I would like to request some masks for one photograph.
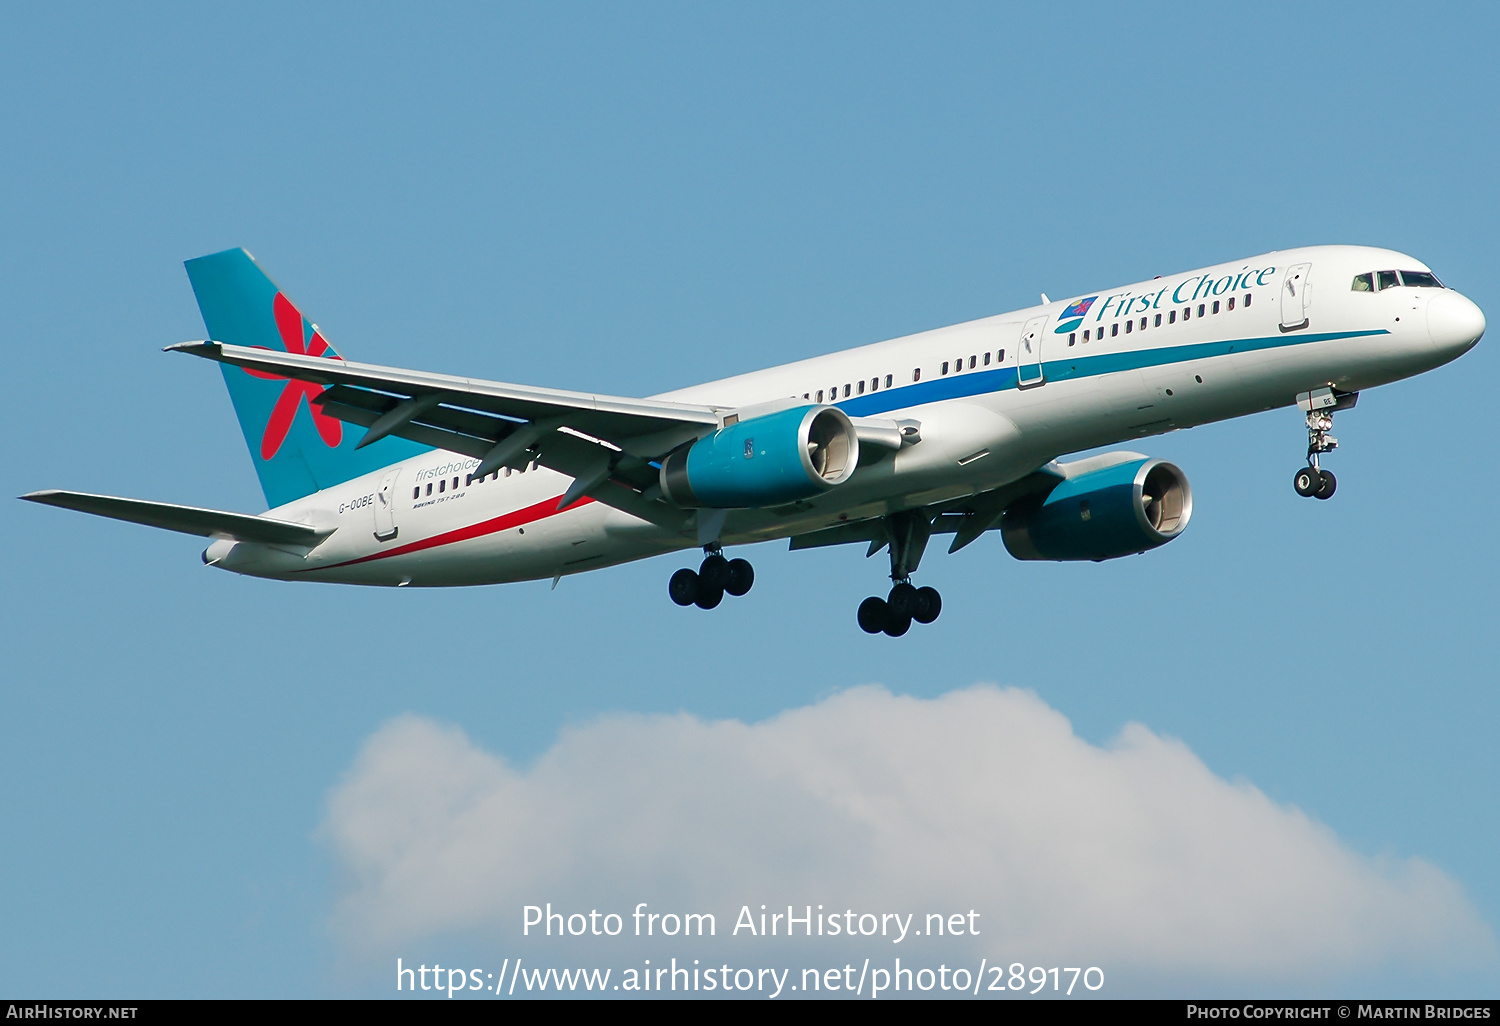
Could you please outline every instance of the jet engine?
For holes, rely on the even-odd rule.
[[[1025,560],[1102,560],[1138,553],[1164,544],[1180,534],[1190,519],[1192,508],[1191,489],[1183,472],[1173,464],[1157,459],[1141,458],[1092,471],[1062,481],[1045,496],[1026,498],[1005,511],[1001,526],[1004,545],[1015,558]]]
[[[831,405],[798,406],[728,425],[713,434],[674,451],[661,463],[660,484],[666,499],[683,508],[756,508],[782,505],[811,497],[842,483],[852,475],[859,461],[859,446],[855,428],[846,414]]]

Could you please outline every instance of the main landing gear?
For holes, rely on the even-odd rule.
[[[738,597],[750,592],[754,582],[753,566],[743,558],[725,559],[720,545],[705,546],[706,556],[697,572],[685,567],[676,571],[669,580],[669,595],[675,603],[681,606],[696,605],[703,609],[711,609],[719,605],[725,594]]]
[[[1309,443],[1307,454],[1308,465],[1298,470],[1294,477],[1294,489],[1298,495],[1326,500],[1335,494],[1337,482],[1333,473],[1320,467],[1320,457],[1338,448],[1338,440],[1331,435],[1334,411],[1351,408],[1357,403],[1358,393],[1337,394],[1329,387],[1297,395],[1298,406],[1305,412]]]
[[[866,599],[858,607],[857,618],[860,628],[870,634],[884,633],[892,637],[904,636],[913,622],[927,624],[936,621],[943,607],[939,591],[930,587],[917,588],[910,583],[910,576],[919,563],[931,530],[931,521],[920,510],[909,510],[886,516],[882,521],[888,541],[872,546],[871,556],[887,543],[890,547],[892,589],[884,600],[875,595]]]
[[[942,604],[940,593],[932,587],[915,588],[908,580],[896,582],[886,599],[873,596],[864,600],[858,608],[857,617],[860,628],[871,634],[884,633],[893,637],[903,636],[914,622],[924,624],[932,623],[940,615]]]

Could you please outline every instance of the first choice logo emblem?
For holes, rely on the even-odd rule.
[[[1064,334],[1076,330],[1081,324],[1084,317],[1098,296],[1091,296],[1076,301],[1068,305],[1059,316],[1060,323],[1054,331],[1058,334]]]

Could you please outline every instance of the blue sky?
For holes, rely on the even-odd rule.
[[[347,357],[499,379],[636,396],[1023,306],[1036,301],[1294,245],[1349,242],[1408,251],[1496,317],[1496,10],[1486,5],[1035,7],[834,5],[206,9],[186,4],[116,12],[89,5],[7,8],[0,16],[1,304],[12,388],[0,414],[12,493],[59,486],[257,512],[264,505],[217,370],[159,348],[203,333],[182,260],[245,245]],[[2,504],[8,584],[0,593],[0,823],[0,991],[24,995],[287,996],[386,993],[385,962],[350,952],[333,924],[347,869],[328,837],[329,797],[381,726],[406,713],[460,729],[475,746],[524,768],[602,715],[667,713],[756,723],[868,683],[928,699],[982,682],[1028,689],[1096,746],[1134,722],[1188,746],[1211,772],[1302,810],[1363,858],[1423,859],[1457,882],[1490,930],[1500,923],[1494,532],[1497,363],[1490,341],[1448,368],[1371,393],[1338,422],[1337,499],[1307,503],[1290,488],[1306,437],[1289,410],[1144,441],[1139,447],[1183,466],[1196,493],[1193,526],[1165,550],[1101,565],[1019,564],[991,537],[954,556],[929,553],[919,576],[944,591],[943,620],[896,642],[860,635],[852,611],[885,571],[858,550],[755,549],[756,591],[711,615],[670,605],[664,582],[684,558],[666,557],[548,585],[403,593],[258,582],[204,569],[194,540],[12,501]],[[1500,971],[1492,957],[1450,972],[1370,962],[1285,988],[1495,995]],[[1140,992],[1177,993],[1209,982],[1141,977]],[[1213,979],[1239,994],[1258,981]],[[485,939],[440,941],[483,952]]]

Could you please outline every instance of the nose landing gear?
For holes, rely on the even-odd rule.
[[[685,567],[676,571],[669,580],[669,596],[679,606],[696,605],[703,609],[716,608],[726,594],[737,597],[746,595],[754,584],[753,566],[745,559],[725,559],[720,545],[705,546],[706,556],[697,572]]]
[[[1334,495],[1338,483],[1333,473],[1320,467],[1320,457],[1338,448],[1338,440],[1331,435],[1334,411],[1352,408],[1358,400],[1358,392],[1338,394],[1329,386],[1297,395],[1298,406],[1304,411],[1309,441],[1307,453],[1308,466],[1298,470],[1294,477],[1294,489],[1298,495],[1326,500]]]
[[[857,620],[861,629],[870,634],[884,633],[892,637],[903,636],[913,623],[927,624],[936,620],[941,613],[942,601],[939,592],[931,587],[917,588],[910,583],[910,576],[919,563],[931,530],[931,523],[921,511],[909,510],[887,516],[883,520],[890,548],[892,587],[887,598],[869,597],[860,604],[857,613]],[[879,548],[872,548],[871,555]]]

